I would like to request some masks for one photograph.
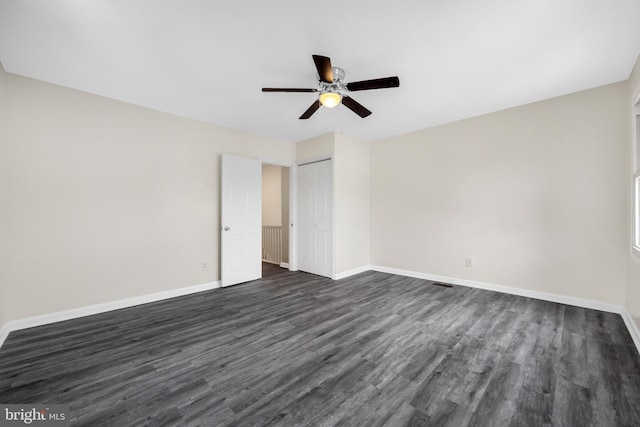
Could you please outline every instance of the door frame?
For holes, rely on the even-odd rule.
[[[262,165],[266,164],[284,167],[288,167],[290,172],[289,175],[289,237],[289,271],[298,271],[298,234],[297,211],[298,204],[297,197],[297,164],[284,162],[262,158],[258,158]]]
[[[297,189],[298,173],[298,166],[325,160],[332,160],[332,167],[335,167],[335,159],[333,153],[319,156],[312,157],[292,162],[285,162],[268,158],[256,157],[263,164],[268,164],[290,168],[289,198],[289,219],[290,223],[289,236],[289,271],[299,271],[298,252],[298,193]],[[332,168],[332,190],[333,194],[332,213],[332,279],[336,279],[336,229],[335,214],[336,210],[335,195],[335,172]]]

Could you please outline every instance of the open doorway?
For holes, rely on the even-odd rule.
[[[289,240],[290,182],[291,176],[289,167],[263,163],[262,168],[262,267],[263,277],[267,277],[283,271],[282,269],[289,269]]]

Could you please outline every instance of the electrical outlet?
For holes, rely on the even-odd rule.
[[[466,267],[473,267],[473,261],[471,257],[466,257],[466,261],[465,263]]]
[[[204,271],[208,271],[208,263],[206,261],[202,261],[201,264],[201,270]]]

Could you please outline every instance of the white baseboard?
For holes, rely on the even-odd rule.
[[[289,263],[282,262],[281,264],[280,262],[280,267],[282,268],[289,269]]]
[[[13,331],[87,316],[158,301],[199,292],[221,287],[220,282],[216,281],[182,288],[175,289],[104,303],[67,310],[10,321],[5,323],[0,330],[0,348],[11,331]]]
[[[628,311],[624,308],[621,315],[637,349],[640,355],[640,331],[637,325]]]
[[[509,294],[533,298],[553,302],[576,306],[619,314],[623,312],[624,306],[608,303],[557,294],[493,284],[450,277],[398,269],[373,265],[371,269],[376,271],[416,278],[447,283],[488,290]]]
[[[333,277],[334,280],[339,280],[358,274],[363,272],[372,270],[372,267],[369,265],[365,265],[336,274]]]

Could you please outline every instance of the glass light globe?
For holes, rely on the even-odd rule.
[[[341,101],[341,96],[339,93],[331,92],[326,92],[319,95],[319,99],[323,106],[327,107],[328,108],[332,108],[338,105]]]

